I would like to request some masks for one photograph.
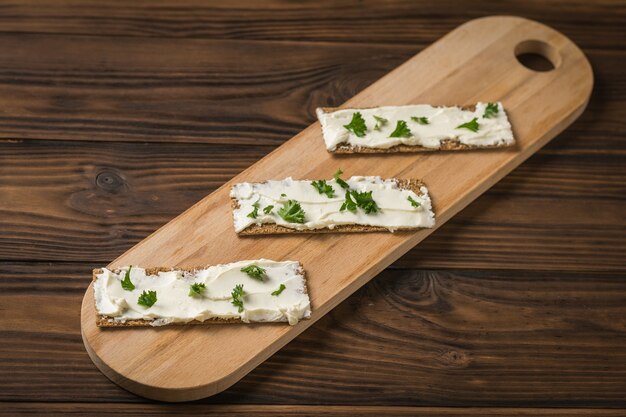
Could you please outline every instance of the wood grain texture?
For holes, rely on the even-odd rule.
[[[72,139],[76,142],[27,142],[18,145],[0,141],[0,259],[51,259],[56,263],[0,263],[0,282],[10,282],[13,289],[3,286],[0,295],[33,292],[33,283],[18,284],[18,279],[32,280],[38,293],[37,302],[11,303],[20,312],[47,305],[57,321],[37,331],[32,320],[20,320],[21,333],[7,333],[6,314],[0,314],[0,383],[4,400],[33,402],[0,404],[2,415],[93,415],[109,412],[124,415],[163,415],[174,409],[164,404],[111,404],[120,401],[145,401],[113,385],[90,364],[79,340],[76,310],[88,271],[119,254],[314,120],[312,98],[336,106],[421,49],[471,17],[509,13],[536,19],[562,31],[584,49],[594,68],[595,88],[589,107],[577,123],[494,188],[396,264],[429,267],[611,270],[615,284],[624,279],[622,223],[600,230],[582,216],[585,186],[604,204],[593,214],[623,213],[624,137],[626,71],[622,40],[626,35],[626,9],[623,2],[574,0],[509,2],[475,1],[470,8],[464,1],[326,1],[308,2],[235,0],[227,2],[186,1],[182,2],[4,1],[0,7],[2,112],[5,138]],[[273,389],[284,389],[295,380],[305,381],[322,371],[340,362],[348,380],[326,398],[315,390],[301,390],[284,406],[173,405],[191,415],[231,414],[364,415],[624,415],[623,410],[516,408],[535,405],[535,396],[549,407],[623,407],[624,377],[607,371],[592,378],[566,373],[566,390],[544,391],[556,372],[570,364],[624,365],[624,359],[612,355],[620,346],[611,339],[608,357],[600,347],[589,350],[582,340],[605,343],[594,325],[579,340],[561,324],[539,334],[535,355],[560,364],[519,376],[509,372],[497,382],[499,399],[490,385],[482,392],[480,380],[458,387],[450,376],[446,389],[428,384],[439,371],[422,372],[423,384],[405,373],[393,378],[393,395],[371,401],[380,407],[332,406],[322,404],[348,404],[359,390],[374,392],[386,381],[360,365],[360,341],[374,339],[380,325],[360,326],[351,349],[342,345],[341,357],[328,363],[323,357],[311,368],[293,347],[305,340],[309,331],[273,357],[273,369],[267,362],[231,389],[209,400],[236,403],[253,401],[276,405]],[[197,39],[237,39],[240,54],[256,58],[260,72],[245,60],[222,63],[219,56],[199,69],[212,83],[196,96],[194,78],[181,63],[171,72],[152,51],[154,69],[129,59],[126,44],[129,37],[151,38],[139,48],[169,50],[171,43],[202,53],[203,47],[190,47]],[[602,303],[606,293],[626,294],[623,287],[607,283],[596,273],[568,275],[556,272],[548,274],[569,301],[568,325],[583,327],[590,299],[593,314],[607,315]],[[421,393],[409,399],[425,404],[432,395],[440,406],[474,389],[471,402],[457,406],[500,403],[505,409],[463,408],[443,409],[390,407],[401,390]],[[297,85],[275,81],[265,84],[267,70],[279,68],[285,50],[302,60],[298,46],[305,44],[313,72],[300,66]],[[201,159],[216,149],[211,147],[93,144],[87,141],[205,141],[232,146],[230,156],[217,144],[219,165],[202,165]],[[80,55],[69,53],[79,37],[101,38],[96,57],[83,47],[81,52],[105,64],[106,72],[82,62]],[[489,358],[501,359],[502,368],[521,339],[515,336],[519,326],[501,336],[511,339],[488,348]],[[271,99],[273,108],[252,120],[241,120],[235,97],[241,91],[254,109]],[[354,326],[353,317],[334,316],[321,338]],[[134,153],[145,162],[154,151],[154,169],[142,162],[136,170],[125,156],[115,163],[114,151]],[[392,341],[396,344],[421,337],[401,330]],[[399,280],[408,272],[389,270],[378,279]],[[238,158],[245,148],[237,143],[258,144],[257,153]],[[278,47],[258,56],[253,50],[265,41]],[[522,311],[525,292],[508,297]],[[560,309],[544,303],[546,316],[559,316]],[[231,120],[246,127],[240,132],[224,129]],[[105,170],[100,182],[105,189],[94,186],[96,168]],[[27,153],[32,153],[38,167],[24,168]],[[523,272],[500,273],[521,284]],[[94,192],[99,206],[88,204],[87,191]],[[489,332],[491,316],[481,315],[485,332]],[[191,110],[185,113],[170,104],[171,99]],[[507,208],[519,208],[513,220],[506,217]],[[114,193],[120,175],[125,192]],[[561,357],[555,346],[566,348],[570,355]],[[322,387],[330,377],[313,377]],[[57,55],[43,51],[51,45],[57,47]],[[543,288],[539,282],[528,287],[541,293]],[[103,88],[91,74],[108,81]],[[25,57],[17,52],[24,47],[32,54]],[[380,343],[381,358],[390,346]],[[66,259],[93,263],[58,263]],[[188,166],[176,157],[192,158]],[[256,392],[268,380],[272,387]],[[202,108],[210,108],[211,124]],[[480,256],[462,256],[467,249]],[[30,197],[41,190],[46,198]],[[377,279],[359,293],[378,285]],[[290,41],[296,48],[279,48]],[[380,314],[399,314],[393,308]],[[541,227],[529,227],[539,218]],[[86,405],[67,401],[93,401]],[[50,203],[50,217],[43,208]],[[220,95],[210,93],[219,86]]]
[[[423,271],[396,269],[384,272],[227,391],[202,401],[214,404],[284,404],[452,406],[625,407],[626,371],[626,281],[621,274],[601,273],[485,271]],[[12,375],[0,380],[0,401],[105,402],[146,402],[109,382],[91,363],[80,341],[77,311],[93,264],[69,263],[0,263],[0,305],[13,314],[0,315],[0,375]],[[49,320],[39,320],[43,313]],[[36,304],[38,308],[22,308]]]
[[[274,259],[296,258],[305,265],[313,312],[310,319],[293,326],[216,326],[209,334],[196,326],[183,329],[128,329],[123,332],[106,331],[95,326],[93,290],[88,287],[81,309],[81,329],[86,348],[93,361],[109,378],[135,393],[151,398],[170,401],[183,401],[212,395],[227,388],[291,340],[406,251],[429,235],[435,229],[427,229],[412,233],[381,234],[375,241],[364,234],[269,237],[243,239],[233,234],[229,203],[229,189],[234,183],[292,176],[299,178],[324,178],[334,171],[335,160],[323,147],[318,124],[314,124],[114,261],[110,268],[126,264],[159,265],[196,265],[259,257]],[[560,33],[540,24],[515,17],[493,17],[471,21],[458,28],[345,103],[349,107],[428,102],[438,106],[450,100],[464,106],[479,99],[503,102],[517,138],[517,148],[504,151],[437,153],[425,155],[387,155],[344,159],[345,173],[359,172],[397,178],[421,178],[426,182],[437,213],[438,226],[442,224],[563,130],[583,112],[591,93],[593,76],[588,62],[580,50]],[[549,44],[555,58],[555,71],[540,73],[528,70],[515,59],[514,49],[530,40]],[[181,359],[173,366],[169,360],[174,354]],[[240,340],[251,340],[255,343],[237,344]],[[483,41],[487,35],[493,40],[487,44]],[[413,81],[408,89],[405,80]],[[193,349],[199,343],[203,350]],[[348,263],[345,254],[352,254]]]
[[[118,42],[98,37],[53,37],[42,35],[0,34],[0,121],[3,127],[0,131],[0,139],[44,139],[169,142],[235,144],[279,145],[314,121],[315,107],[339,105],[421,50],[425,46],[298,43],[268,41],[251,43],[242,41],[193,39],[183,40],[133,38]],[[601,132],[578,125],[572,133],[586,133],[598,137],[619,129],[626,115],[624,106],[606,106],[607,100],[625,100],[626,88],[623,83],[600,84],[600,106],[593,115],[594,126],[603,126]],[[625,78],[620,66],[624,52],[596,51],[591,57],[594,65],[598,62],[607,77]],[[195,57],[190,65],[189,56]]]
[[[329,406],[307,405],[302,406],[276,405],[256,405],[252,406],[242,405],[213,405],[209,406],[194,404],[177,405],[159,404],[126,405],[114,404],[86,404],[66,403],[47,405],[46,416],[99,416],[133,415],[150,417],[174,414],[181,417],[202,416],[248,416],[252,415],[260,417],[271,416],[323,417],[386,416],[420,416],[443,417],[483,416],[496,417],[524,416],[537,417],[559,417],[582,416],[605,417],[622,417],[621,411],[608,409],[563,409],[527,408],[512,409],[500,408],[477,408],[467,409],[420,407],[340,406]],[[0,416],[32,415],[42,411],[40,405],[30,404],[16,404],[0,404]]]
[[[259,159],[268,151],[265,146],[243,146],[155,144],[25,141],[3,144],[0,156],[0,190],[12,198],[0,200],[0,260],[97,261],[103,265],[136,243]],[[626,242],[623,237],[626,229],[626,166],[623,162],[624,142],[617,134],[599,140],[596,136],[580,136],[568,130],[487,192],[420,245],[398,260],[397,264],[406,267],[439,268],[495,268],[541,270],[559,270],[626,271]],[[592,115],[599,105],[592,102],[590,108],[575,125],[586,126],[594,123]],[[579,202],[593,200],[594,211],[603,215],[589,217],[588,205]]]
[[[251,44],[233,40],[186,40],[129,38],[120,43],[98,37],[54,37],[39,35],[1,34],[0,61],[0,123],[0,138],[189,142],[232,144],[260,144],[279,145],[313,120],[315,106],[342,103],[333,99],[334,94],[347,99],[416,53],[420,49],[386,45],[362,46],[302,44],[291,42],[264,42]]]
[[[468,20],[489,15],[514,15],[542,21],[560,31],[573,34],[572,40],[584,48],[613,48],[620,51],[619,43],[610,40],[623,38],[626,33],[623,23],[626,19],[626,8],[622,2],[610,0],[595,0],[592,4],[584,0],[560,0],[554,1],[530,0],[522,2],[474,2],[470,6],[463,0],[443,0],[436,2],[401,0],[386,1],[366,0],[357,3],[347,0],[327,0],[312,2],[292,2],[284,0],[264,1],[261,8],[255,0],[233,0],[226,2],[207,2],[199,0],[176,0],[160,1],[158,7],[148,0],[135,1],[131,4],[119,0],[105,3],[94,1],[5,1],[4,14],[0,16],[0,32],[93,35],[108,37],[152,37],[298,41],[402,44],[426,46]]]

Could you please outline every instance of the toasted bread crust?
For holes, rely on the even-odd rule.
[[[338,154],[352,154],[361,153],[365,154],[384,153],[413,153],[424,152],[447,151],[459,151],[481,149],[506,148],[514,146],[514,143],[509,144],[487,145],[470,145],[464,144],[456,139],[451,138],[442,140],[441,145],[437,148],[430,148],[417,145],[396,145],[388,148],[368,147],[353,146],[346,143],[341,143],[333,150],[328,150],[328,152]],[[374,108],[376,107],[363,108],[346,109],[323,107],[317,109],[321,109],[324,113],[330,113],[339,110],[355,110]],[[475,111],[475,105],[469,106],[457,106],[463,110]]]
[[[441,146],[437,148],[428,148],[417,145],[397,145],[389,148],[361,147],[355,147],[341,144],[334,150],[329,152],[337,154],[348,154],[365,153],[369,154],[376,153],[410,153],[423,152],[446,151],[456,151],[482,149],[505,148],[514,146],[514,144],[504,144],[481,146],[462,144],[458,140],[450,139],[445,139],[441,142]]]
[[[387,228],[379,226],[349,225],[336,225],[333,229],[327,228],[304,230],[298,230],[275,224],[269,223],[258,225],[254,224],[237,233],[241,236],[250,236],[276,234],[315,233],[315,234],[328,233],[351,233],[374,232],[390,232]],[[422,195],[421,187],[426,185],[418,179],[396,179],[399,188],[413,191],[418,195]],[[238,201],[231,197],[231,205],[234,210],[239,207]],[[410,227],[412,228],[398,228],[397,231],[411,231],[418,230],[419,228]]]
[[[116,328],[133,327],[156,327],[151,324],[153,320],[142,319],[126,320],[123,322],[115,320],[113,317],[102,315],[95,311],[96,323],[97,327],[112,327]],[[241,319],[237,318],[228,319],[214,318],[210,318],[204,321],[193,320],[186,323],[171,323],[163,326],[176,325],[202,325],[244,323]],[[175,269],[183,271],[190,272],[200,269],[204,269],[206,267],[181,268],[169,267],[152,267],[145,269],[147,275],[155,275],[161,272],[167,272]],[[304,277],[304,294],[308,293],[306,282],[306,275],[301,265],[297,271]],[[92,281],[95,283],[98,274],[102,273],[102,269],[99,268],[92,271]]]

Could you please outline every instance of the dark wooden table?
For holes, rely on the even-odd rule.
[[[0,3],[0,405],[1,414],[40,413],[93,416],[102,414],[181,415],[308,415],[549,416],[626,415],[626,3],[622,1],[459,1],[257,2],[245,0],[212,2],[172,1],[73,2],[7,1]],[[574,125],[408,254],[233,387],[212,398],[186,405],[158,404],[127,393],[105,378],[88,359],[80,337],[79,306],[93,268],[105,264],[312,122],[316,105],[337,105],[466,20],[490,14],[514,14],[539,20],[565,33],[583,49],[593,65],[597,82],[588,109]]]

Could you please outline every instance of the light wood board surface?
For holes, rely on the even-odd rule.
[[[513,149],[443,153],[333,156],[325,150],[318,122],[312,125],[111,263],[110,267],[132,264],[146,266],[191,266],[215,264],[257,258],[301,260],[306,270],[313,311],[312,318],[293,327],[284,325],[175,326],[156,329],[100,329],[96,327],[91,285],[86,291],[81,312],[83,341],[92,360],[111,380],[139,395],[167,401],[186,401],[212,395],[227,388],[283,346],[387,266],[435,230],[425,230],[414,233],[295,235],[267,237],[237,237],[233,230],[229,194],[232,183],[290,176],[303,179],[329,178],[341,166],[346,176],[359,175],[422,179],[428,185],[434,205],[438,227],[569,125],[584,110],[592,89],[593,77],[590,65],[580,50],[561,34],[539,23],[512,17],[488,17],[464,24],[345,103],[348,108],[417,103],[470,105],[478,101],[502,101],[511,121],[518,144]],[[515,51],[521,48],[549,55],[557,68],[547,72],[535,72],[524,67],[516,60]]]

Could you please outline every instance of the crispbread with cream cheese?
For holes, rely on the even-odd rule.
[[[97,327],[112,327],[116,328],[127,327],[154,327],[154,320],[146,319],[127,319],[122,321],[110,316],[99,314],[96,306],[95,317]],[[198,325],[245,323],[239,318],[209,318],[203,321],[193,320],[186,322],[175,322],[169,323],[166,325],[181,325],[185,324]],[[151,268],[145,268],[146,275],[151,276],[156,275],[160,272],[178,271],[187,272],[192,272],[209,267],[178,268],[172,267],[153,267]],[[301,276],[303,281],[303,294],[308,294],[308,290],[306,284],[306,275],[304,270],[300,264],[297,270],[298,276]],[[104,269],[98,268],[92,270],[92,280],[94,287],[98,276]],[[120,273],[117,269],[111,272]],[[300,319],[307,319],[309,316],[305,316]],[[95,295],[95,287],[94,289],[94,297]]]
[[[239,235],[248,236],[278,234],[309,233],[333,233],[378,232],[389,232],[387,228],[379,226],[370,226],[354,224],[344,225],[335,225],[332,229],[326,228],[299,230],[271,223],[266,223],[262,224],[253,224],[238,232]],[[420,196],[424,194],[422,190],[426,185],[418,179],[394,179],[399,189],[409,190]],[[239,208],[239,202],[236,198],[231,198],[231,203],[233,210]],[[418,230],[418,227],[404,228],[397,228],[398,231],[405,231]]]
[[[424,146],[417,144],[397,144],[388,147],[370,146],[360,146],[359,144],[343,142],[329,145],[327,136],[327,132],[322,119],[325,115],[331,114],[339,111],[356,112],[385,109],[385,107],[378,108],[374,107],[364,108],[337,108],[321,107],[316,110],[317,115],[321,125],[323,135],[328,151],[337,154],[347,154],[364,153],[368,154],[377,153],[408,153],[442,151],[457,151],[479,149],[508,148],[515,145],[515,141],[511,132],[509,123],[501,103],[497,103],[498,107],[505,119],[508,129],[492,143],[482,144],[480,142],[472,143],[463,143],[456,137],[441,138],[436,146]],[[476,105],[471,106],[457,106],[449,107],[469,112],[476,112]],[[433,109],[444,109],[447,107],[436,107]],[[399,106],[400,109],[407,106]],[[420,126],[414,125],[414,129]]]

